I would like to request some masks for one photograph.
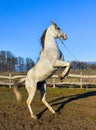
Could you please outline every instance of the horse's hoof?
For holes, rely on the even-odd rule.
[[[31,117],[35,120],[39,119],[36,117],[38,116],[33,115]]]
[[[51,111],[53,115],[54,114],[57,113],[53,110]]]

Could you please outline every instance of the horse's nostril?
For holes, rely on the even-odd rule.
[[[66,40],[68,38],[66,34],[65,33],[64,38]]]

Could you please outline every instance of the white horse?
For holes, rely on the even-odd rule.
[[[36,117],[33,112],[31,107],[31,103],[35,95],[37,87],[39,89],[41,93],[41,97],[42,101],[50,111],[54,114],[55,112],[51,106],[48,103],[45,98],[46,92],[46,84],[45,80],[54,73],[57,69],[61,67],[65,69],[64,70],[61,74],[58,75],[61,79],[65,77],[68,73],[70,69],[70,63],[64,61],[63,55],[59,49],[57,44],[55,40],[57,38],[63,39],[65,40],[67,39],[67,35],[63,33],[59,27],[53,22],[52,22],[51,26],[48,27],[44,32],[41,38],[42,48],[42,49],[39,61],[38,62],[33,68],[28,71],[25,81],[25,85],[28,93],[27,105],[29,109],[31,116],[33,119],[37,119],[37,115]],[[19,99],[19,91],[15,91],[18,101]]]

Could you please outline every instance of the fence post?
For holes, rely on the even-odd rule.
[[[9,72],[9,88],[11,88],[11,79],[12,75],[11,77],[11,72]]]
[[[82,71],[80,74],[80,88],[82,88],[82,80],[83,82],[82,77]]]
[[[53,88],[55,88],[55,78],[53,78]]]

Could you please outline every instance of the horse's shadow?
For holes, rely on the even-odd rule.
[[[59,106],[56,111],[57,113],[61,113],[60,112],[64,107],[66,104],[79,99],[86,98],[92,96],[96,96],[96,91],[89,91],[91,92],[82,93],[84,94],[79,94],[68,96],[63,96],[50,101],[51,102],[48,102],[53,104],[50,106],[54,106],[59,105]],[[43,114],[48,108],[45,108],[44,110],[40,112],[37,116],[38,118],[42,118],[41,117]],[[61,103],[61,100],[65,100],[63,101]],[[67,98],[66,102],[65,99],[65,98]],[[55,102],[59,101],[58,102],[58,103]]]

